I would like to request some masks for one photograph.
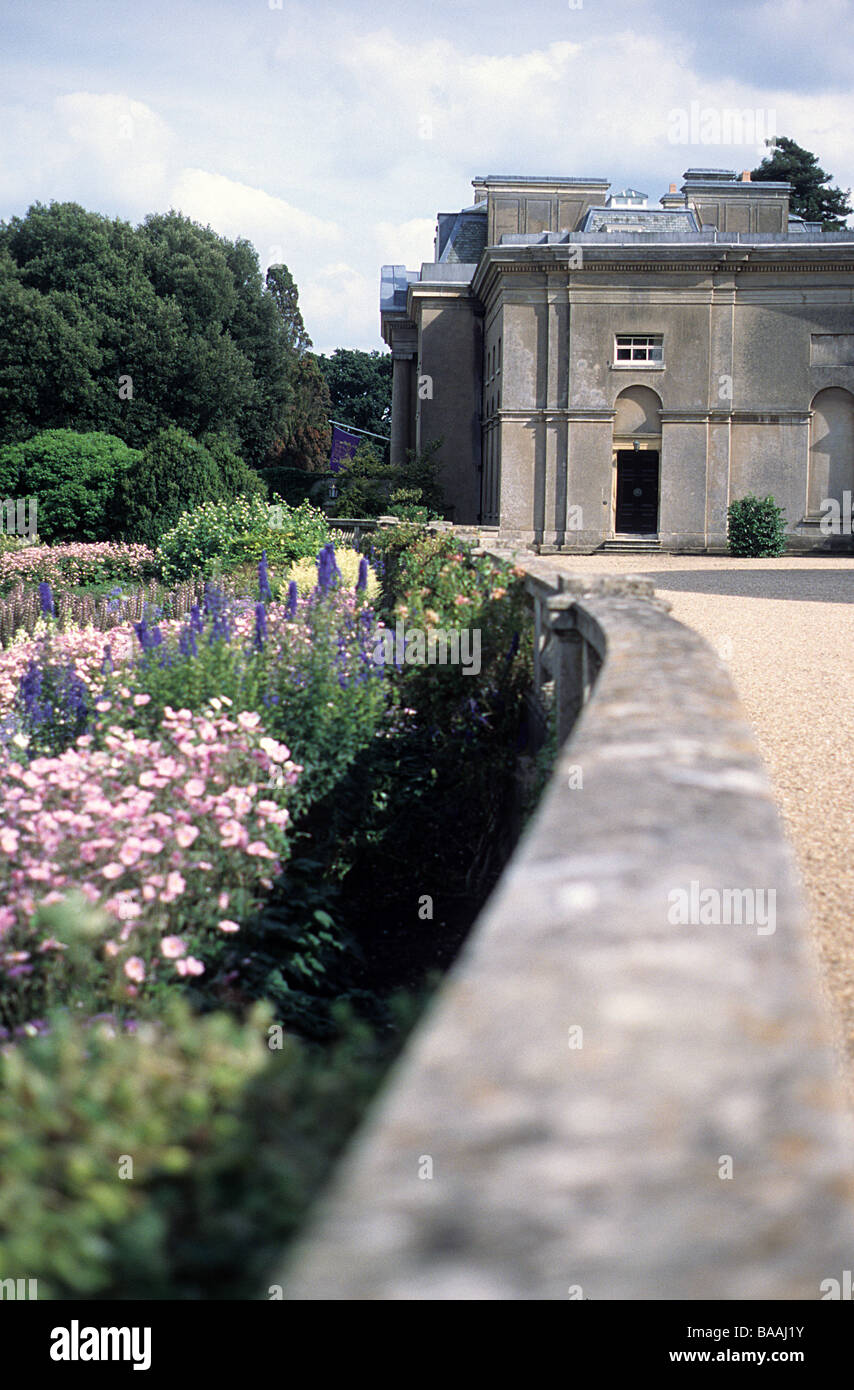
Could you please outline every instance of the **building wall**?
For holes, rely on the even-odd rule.
[[[726,512],[729,501],[748,492],[771,494],[784,509],[792,545],[805,548],[825,540],[807,519],[811,405],[818,391],[827,387],[854,390],[854,274],[716,271],[653,273],[539,270],[506,269],[493,287],[487,318],[501,310],[504,335],[501,429],[501,527],[511,536],[549,548],[592,550],[614,533],[615,453],[614,423],[620,395],[630,386],[647,386],[661,398],[660,439],[640,431],[640,447],[660,450],[659,538],[665,549],[723,549],[726,544]],[[664,342],[664,367],[614,365],[614,334],[662,334]],[[837,441],[832,465],[814,449],[815,464],[836,486],[854,473],[842,457],[853,425],[837,399],[831,435]]]
[[[444,494],[449,519],[458,522],[477,522],[480,508],[481,422],[483,355],[483,317],[473,296],[456,292],[441,293],[425,290],[416,297],[418,331],[417,393],[415,431],[416,447],[421,452],[432,442],[441,439],[437,477]]]

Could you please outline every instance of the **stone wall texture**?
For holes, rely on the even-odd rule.
[[[541,560],[529,580],[545,642],[555,613],[563,625],[551,642],[584,643],[602,664],[590,698],[559,755],[548,789],[493,897],[342,1165],[332,1188],[283,1276],[288,1300],[819,1299],[822,1280],[840,1278],[854,1254],[854,1149],[816,986],[799,888],[763,767],[723,665],[702,638],[672,620],[644,580],[599,582],[554,575]],[[673,892],[758,888],[776,893],[773,925],[672,923]]]

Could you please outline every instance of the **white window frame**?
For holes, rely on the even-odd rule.
[[[614,359],[612,365],[615,369],[625,369],[629,370],[646,369],[660,370],[664,368],[663,351],[663,334],[614,334]]]

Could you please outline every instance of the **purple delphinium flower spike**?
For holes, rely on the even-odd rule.
[[[41,581],[38,589],[41,611],[44,616],[55,616],[55,607],[51,587],[47,581]]]
[[[258,565],[259,596],[261,601],[266,603],[272,600],[272,591],[269,582],[269,574],[267,556],[266,550],[264,550]]]
[[[267,628],[266,609],[263,602],[258,602],[255,606],[255,646],[258,651],[262,651],[267,634]]]
[[[334,546],[330,541],[320,552],[317,557],[318,579],[319,590],[326,591],[334,587],[336,583],[342,577],[335,558]]]
[[[286,614],[289,619],[295,617],[298,601],[298,586],[296,580],[291,580],[288,587],[288,595],[286,605]]]
[[[368,578],[368,563],[367,558],[363,556],[360,560],[358,577],[355,590],[360,591],[366,590]]]

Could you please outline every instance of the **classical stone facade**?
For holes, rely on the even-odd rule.
[[[691,169],[653,209],[635,189],[609,196],[606,179],[495,177],[474,179],[475,203],[438,217],[434,261],[413,272],[401,266],[382,267],[381,324],[394,358],[392,458],[441,438],[441,474],[451,520],[499,527],[502,534],[542,550],[581,551],[630,544],[689,551],[725,549],[727,504],[746,493],[772,494],[784,511],[791,549],[849,547],[854,486],[854,231],[826,232],[789,214],[789,185],[752,181],[731,171]]]

